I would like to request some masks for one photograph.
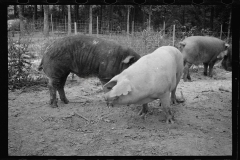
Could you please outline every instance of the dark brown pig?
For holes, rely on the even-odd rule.
[[[198,65],[203,62],[204,66],[204,75],[207,76],[207,70],[209,65],[209,76],[212,77],[212,73],[213,67],[216,61],[218,60],[217,57],[220,53],[226,51],[229,45],[227,44],[223,41],[219,39],[214,37],[202,36],[190,36],[192,37],[188,37],[180,43],[180,51],[182,52],[184,60],[184,69],[183,73],[184,73],[183,77],[184,81],[187,81],[187,79],[191,81],[191,78],[189,72],[189,68],[190,68],[192,64],[197,65]]]
[[[226,52],[223,52],[217,56],[218,59],[222,59],[221,66],[227,71],[232,71],[232,45],[230,45],[227,50]]]
[[[56,90],[58,91],[61,100],[66,104],[69,102],[65,95],[64,88],[65,83],[68,76],[70,72],[75,74],[80,77],[85,77],[93,75],[98,77],[103,85],[107,82],[113,77],[118,74],[125,69],[138,60],[140,56],[130,48],[124,47],[111,41],[104,40],[99,38],[83,35],[76,35],[62,38],[57,40],[49,46],[46,50],[38,69],[40,70],[42,69],[47,76],[49,80],[48,86],[50,93],[50,103],[53,107],[57,107]]]

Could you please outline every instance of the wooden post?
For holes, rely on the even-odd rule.
[[[173,47],[174,45],[175,33],[175,25],[173,25]]]
[[[76,22],[74,22],[75,34],[76,36],[77,32],[77,27]]]
[[[97,17],[97,38],[98,36],[98,15]]]
[[[134,21],[132,21],[132,35],[134,35]]]
[[[51,16],[51,20],[52,32],[53,34],[53,26],[52,17],[52,13]]]
[[[220,40],[222,36],[222,23],[221,25],[220,36]]]
[[[65,17],[65,31],[66,33],[67,24],[66,19],[66,15]]]
[[[92,32],[92,5],[90,5],[89,8],[89,33],[91,36]]]
[[[165,20],[163,23],[163,38],[165,35]]]

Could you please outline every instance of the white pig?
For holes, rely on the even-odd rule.
[[[183,72],[183,57],[181,53],[177,48],[170,46],[164,46],[157,49],[152,53],[142,57],[136,62],[128,68],[119,74],[114,77],[107,83],[102,87],[105,93],[104,98],[108,103],[117,104],[143,104],[143,107],[139,114],[143,114],[145,117],[147,110],[147,103],[148,103],[156,99],[160,99],[164,111],[166,115],[166,123],[170,122],[173,123],[173,117],[172,113],[170,109],[170,102],[175,103],[178,101],[175,94],[177,86],[180,80],[181,76]],[[171,98],[169,97],[171,92]]]

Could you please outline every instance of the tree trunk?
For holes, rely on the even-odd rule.
[[[19,12],[20,26],[20,35],[23,35],[24,31],[24,27],[23,16],[23,5],[19,5]]]
[[[14,16],[16,19],[18,14],[17,11],[17,5],[14,5]]]
[[[203,19],[203,29],[207,28],[206,27],[206,10],[207,10],[206,6],[204,6],[204,10],[203,17],[204,21]]]
[[[133,7],[132,11],[133,15],[132,13],[132,18],[131,23],[132,21],[132,26],[131,31],[132,29],[132,36],[134,33],[134,24],[135,18],[134,20],[135,16],[135,8]]]
[[[152,10],[151,12],[152,5],[150,5],[149,8],[149,21],[148,19],[149,25],[148,23],[149,32],[151,29],[151,18]]]
[[[211,12],[210,21],[211,31],[213,31],[213,25],[214,11],[214,6],[211,6]]]
[[[48,19],[49,11],[49,6],[47,5],[42,6],[44,7],[44,36],[49,36],[49,23]]]
[[[142,14],[142,31],[145,27],[145,15],[144,11],[141,10]],[[142,5],[141,7],[143,7]]]
[[[78,13],[79,7],[79,5],[75,5],[75,21],[76,23],[78,19],[78,15],[79,11]]]
[[[24,17],[25,8],[23,4],[22,7],[22,14]]]
[[[41,7],[41,17],[44,17],[44,9],[42,4]]]
[[[130,10],[130,6],[128,4],[127,9],[127,35],[129,35],[129,20]]]
[[[89,33],[91,36],[92,32],[92,5],[90,5],[89,8]]]
[[[101,5],[100,12],[100,19],[99,17],[100,24],[99,22],[100,35],[102,32],[102,15],[103,5]]]
[[[182,24],[184,27],[185,23],[185,6],[183,4],[183,9],[182,20]]]
[[[37,5],[34,5],[34,20],[37,20]]]
[[[231,21],[232,13],[232,9],[230,9],[230,14],[228,28],[228,32],[227,41],[229,42],[230,33],[231,27]]]
[[[64,19],[65,18],[65,14],[64,5],[62,5],[62,18]]]
[[[109,13],[110,17],[109,26],[109,30],[112,31],[112,24],[113,26],[112,19],[113,9],[113,5],[108,6],[110,7],[109,10],[110,8],[109,12],[110,11]]]
[[[72,34],[71,33],[71,7],[72,6],[68,5],[68,35]]]

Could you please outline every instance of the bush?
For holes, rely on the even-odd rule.
[[[21,40],[14,42],[12,38],[8,38],[8,87],[9,89],[13,89],[20,88],[27,85],[27,84],[30,80],[29,75],[29,71],[31,68],[30,55],[29,57],[28,50],[29,43],[28,41],[23,43],[23,42],[19,41]]]

